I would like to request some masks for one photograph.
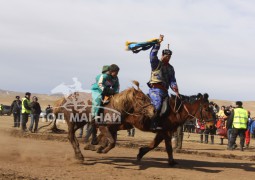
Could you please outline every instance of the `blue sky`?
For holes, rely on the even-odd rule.
[[[119,76],[122,90],[131,86],[131,82],[134,78],[139,81],[143,90],[148,91],[146,84],[150,76],[149,51],[145,51],[135,55],[125,50],[125,41],[143,41],[157,37],[162,33],[166,36],[161,48],[167,47],[168,42],[173,52],[171,63],[175,68],[177,81],[181,93],[187,95],[208,92],[211,99],[234,100],[255,100],[254,91],[255,64],[253,55],[255,38],[255,1],[249,0],[182,0],[168,1],[160,0],[156,1],[148,0],[126,0],[122,1],[112,0],[99,0],[0,0],[0,77],[0,89],[19,91],[28,91],[42,93],[48,93],[60,83],[73,84],[72,78],[77,77],[84,89],[88,89],[95,80],[95,76],[99,74],[103,65],[115,63],[119,65],[121,70]]]

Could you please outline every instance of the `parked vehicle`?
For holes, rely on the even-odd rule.
[[[40,114],[40,118],[46,118],[46,112],[44,111],[43,110]]]
[[[0,115],[6,115],[10,116],[11,114],[11,106],[5,105],[3,105],[2,110],[1,112],[0,110]]]

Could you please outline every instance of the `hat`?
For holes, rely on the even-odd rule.
[[[102,73],[107,73],[105,72],[109,71],[109,67],[111,66],[108,65],[104,65],[102,69]]]
[[[116,64],[112,64],[111,66],[110,64],[109,70],[112,71],[116,72],[120,70],[120,69]]]
[[[236,101],[236,105],[238,106],[242,106],[243,103],[240,101]]]
[[[168,49],[164,49],[162,52],[162,55],[172,55],[172,51]]]
[[[24,94],[30,96],[32,94],[29,92],[27,92]]]

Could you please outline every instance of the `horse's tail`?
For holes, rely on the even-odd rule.
[[[38,133],[40,129],[50,126],[54,121],[54,125],[55,124],[57,119],[55,115],[54,118],[55,116],[54,120],[53,120],[48,124],[40,127],[37,129]]]

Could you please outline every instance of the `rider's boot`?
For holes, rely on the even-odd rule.
[[[159,116],[160,112],[158,111],[155,116],[151,121],[150,130],[154,131],[157,130],[162,130],[162,128],[163,127],[159,126],[159,119],[160,117]]]

